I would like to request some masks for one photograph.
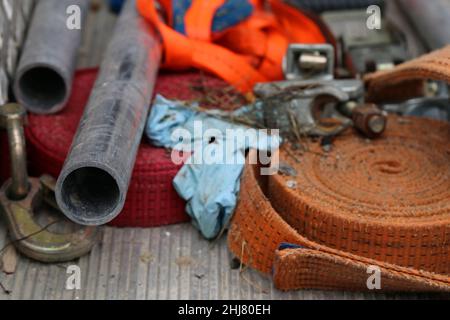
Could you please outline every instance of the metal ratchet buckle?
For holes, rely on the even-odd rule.
[[[302,44],[294,43],[289,45],[283,64],[283,71],[286,79],[289,80],[297,80],[295,79],[304,80],[309,79],[332,80],[334,76],[333,74],[334,70],[334,49],[332,45],[326,44]]]
[[[273,129],[280,129],[281,136],[296,138],[294,133],[312,136],[332,136],[340,133],[352,125],[367,137],[376,138],[384,132],[387,120],[386,114],[373,104],[363,103],[364,86],[361,80],[356,79],[336,80],[301,80],[283,81],[257,84],[254,88],[254,93],[262,102],[265,125]],[[334,119],[331,123],[324,123],[323,119]]]
[[[23,127],[26,121],[26,111],[20,104],[7,104],[0,107],[0,128],[7,129],[11,162],[11,178],[0,189],[0,211],[6,219],[11,240],[17,249],[26,256],[42,262],[61,262],[73,260],[89,252],[96,241],[98,231],[97,227],[84,227],[76,225],[63,216],[57,207],[54,195],[55,180],[46,174],[40,178],[32,178],[28,177],[26,161],[26,149],[24,131]]]

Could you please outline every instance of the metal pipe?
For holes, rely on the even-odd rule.
[[[76,58],[82,38],[82,27],[90,2],[86,0],[38,0],[27,37],[16,73],[13,88],[17,100],[29,111],[42,114],[54,113],[62,109],[70,96],[71,86],[76,63]]]
[[[426,44],[429,50],[436,50],[450,44],[450,0],[435,0],[431,1],[415,0],[397,0],[406,16],[409,18],[410,22],[414,27],[420,36],[421,40]]]
[[[20,104],[7,104],[0,107],[0,126],[7,130],[9,144],[11,168],[11,182],[7,191],[7,196],[13,200],[20,200],[26,197],[29,191],[29,185],[26,158],[26,150],[25,137],[23,127],[26,115],[25,109]]]
[[[162,53],[161,39],[151,26],[137,13],[135,0],[128,0],[118,20],[112,40],[108,47],[99,75],[79,125],[78,130],[56,186],[56,197],[58,205],[66,216],[75,222],[86,225],[99,225],[107,223],[119,214],[123,207],[138,149],[147,117]]]

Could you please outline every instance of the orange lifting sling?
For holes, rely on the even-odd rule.
[[[167,23],[160,18],[154,0],[138,0],[137,5],[139,12],[158,29],[163,39],[164,51],[163,67],[177,70],[181,69],[196,68],[210,72],[223,79],[242,92],[251,92],[255,83],[267,81],[279,80],[283,78],[282,62],[289,43],[325,43],[325,38],[320,29],[313,21],[296,9],[284,4],[279,0],[269,0],[271,11],[264,10],[264,0],[250,0],[254,8],[252,15],[237,25],[217,34],[212,34],[211,27],[214,15],[217,9],[224,4],[226,0],[193,0],[192,4],[185,16],[185,28],[187,35],[181,34],[170,27],[171,21],[171,0],[161,0],[160,4],[167,14]]]

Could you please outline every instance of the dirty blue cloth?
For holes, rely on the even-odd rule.
[[[186,161],[174,179],[173,184],[179,195],[187,201],[186,210],[191,217],[194,225],[200,230],[204,237],[211,239],[217,236],[228,223],[235,208],[240,185],[239,179],[245,163],[245,151],[250,148],[254,148],[264,151],[272,151],[277,150],[282,140],[277,136],[270,136],[260,131],[218,119],[214,114],[221,114],[223,111],[213,111],[209,114],[195,110],[196,104],[188,106],[184,102],[167,100],[160,95],[156,95],[146,127],[146,134],[153,145],[173,149],[172,156],[180,151],[192,153],[191,157]],[[237,111],[236,115],[248,112],[248,106]],[[180,159],[173,158],[176,163]]]
[[[220,32],[239,23],[249,17],[253,11],[253,5],[247,0],[227,0],[223,5],[218,8],[214,16],[212,24],[212,32]],[[191,6],[192,0],[172,0],[173,22],[173,28],[179,32],[185,34],[185,17],[186,13]]]

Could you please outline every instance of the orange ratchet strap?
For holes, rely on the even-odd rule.
[[[374,288],[368,285],[375,269],[379,271],[381,291],[450,292],[450,184],[448,179],[450,175],[448,137],[450,126],[447,122],[419,118],[393,117],[389,119],[387,129],[381,138],[368,142],[351,129],[334,139],[332,151],[325,154],[320,143],[308,142],[308,152],[303,153],[285,144],[279,154],[279,166],[286,168],[275,175],[263,176],[260,167],[249,162],[244,169],[238,203],[228,232],[228,244],[231,251],[245,265],[272,276],[276,287],[282,290],[310,289],[331,290],[367,291]],[[257,151],[251,150],[248,160],[257,159]]]
[[[450,45],[438,50],[437,50],[413,60],[404,63],[391,70],[376,72],[365,77],[365,81],[367,89],[366,100],[373,102],[394,102],[409,99],[423,95],[424,89],[424,81],[428,80],[441,81],[450,83]]]
[[[251,16],[244,21],[218,34],[212,34],[211,27],[215,12],[220,6],[224,4],[225,0],[194,0],[185,17],[185,27],[187,36],[176,31],[170,27],[171,17],[171,1],[163,0],[159,2],[165,12],[169,13],[167,19],[169,24],[160,19],[154,0],[136,0],[139,13],[157,27],[163,39],[164,49],[164,56],[163,67],[176,70],[194,68],[204,70],[212,73],[223,79],[242,92],[251,92],[255,83],[283,79],[282,62],[289,43],[325,43],[325,38],[320,29],[314,22],[299,11],[283,3],[279,0],[270,0],[271,11],[264,10],[264,0],[251,0],[254,10]]]

